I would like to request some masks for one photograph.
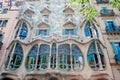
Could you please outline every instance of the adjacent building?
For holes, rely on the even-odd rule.
[[[15,5],[19,8],[20,11],[18,15],[13,15],[16,17],[8,16],[14,21],[14,25],[12,26],[12,22],[5,28],[8,29],[7,33],[9,37],[5,38],[6,43],[2,42],[3,44],[2,49],[5,50],[2,57],[3,57],[1,66],[1,70],[0,74],[1,80],[119,80],[120,78],[120,21],[120,13],[118,9],[114,8],[113,9],[109,3],[109,0],[92,0],[91,5],[95,7],[99,12],[99,16],[95,17],[93,22],[87,21],[86,16],[79,13],[79,6],[72,6],[66,3],[66,0],[28,0],[24,1],[15,1]],[[16,14],[11,12],[9,15]],[[18,13],[18,11],[15,12]]]
[[[10,3],[9,0],[0,0],[0,66],[2,64],[2,60],[5,58],[2,56],[5,56],[7,50],[7,46],[8,46],[11,40],[12,34],[13,34],[15,25],[16,25],[17,19],[16,19],[19,13],[19,9],[15,6],[12,5],[15,5],[15,2]]]

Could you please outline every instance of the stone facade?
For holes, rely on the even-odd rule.
[[[91,5],[92,5],[99,11],[99,15],[94,18],[94,22],[90,22],[86,20],[85,15],[79,14],[79,6],[72,6],[66,3],[66,0],[57,0],[59,1],[51,0],[27,0],[16,3],[18,5],[23,5],[18,7],[21,9],[16,21],[15,27],[11,30],[8,30],[14,32],[9,35],[13,35],[12,36],[7,44],[9,44],[7,48],[6,52],[3,52],[3,57],[1,67],[1,80],[119,80],[120,78],[120,52],[120,26],[120,13],[118,9],[111,7],[108,0],[98,1],[100,0],[95,0],[91,1]]]

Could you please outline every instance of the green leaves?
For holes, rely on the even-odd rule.
[[[90,1],[88,0],[69,0],[69,3],[72,5],[78,5],[82,4],[87,3]]]
[[[83,4],[87,6],[80,8],[81,10],[80,11],[80,13],[86,15],[88,21],[93,21],[93,19],[95,16],[97,16],[98,12],[95,8],[90,5],[89,0],[70,0],[70,3],[71,5],[81,5]],[[86,4],[87,4],[87,5]]]
[[[87,6],[81,10],[80,13],[85,14],[87,17],[88,22],[89,21],[93,21],[93,19],[96,15],[97,17],[98,11],[96,9],[91,6]]]
[[[120,0],[111,0],[110,3],[112,7],[120,9]]]

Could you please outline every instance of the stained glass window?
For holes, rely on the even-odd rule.
[[[101,62],[103,68],[105,68],[105,60],[104,60],[104,55],[98,43],[95,44],[95,42],[92,42],[88,50],[88,58],[87,59],[88,59],[88,62],[90,66],[93,70],[98,70],[100,68],[100,65],[99,62]],[[100,57],[100,61],[99,61],[99,57]],[[99,52],[97,53],[97,52]],[[97,51],[98,50],[98,51]]]
[[[20,32],[19,36],[21,40],[25,39],[27,37],[28,31],[26,23],[22,23],[21,25]]]
[[[41,46],[40,44],[39,54],[38,58],[38,62],[37,69],[42,70],[44,70],[48,68],[48,63],[50,50],[50,46],[46,44],[42,44]]]
[[[79,48],[77,48],[79,47],[74,44],[72,44],[72,59],[73,63],[72,61],[73,69],[76,70],[82,69],[83,65],[83,57],[81,52]]]
[[[59,45],[58,48],[59,62],[59,68],[65,70],[70,70],[71,66],[70,68],[70,62],[71,64],[70,59],[70,45],[68,44],[61,44],[63,45]]]
[[[93,23],[87,22],[85,28],[85,36],[88,38],[93,38],[93,36],[98,37],[98,33],[96,28],[94,24]]]
[[[11,70],[15,70],[19,68],[22,63],[23,57],[23,50],[20,44],[18,42],[15,46],[14,44],[15,48],[13,50],[13,46],[12,49],[11,49],[9,54],[8,57],[6,64],[6,68],[10,68]],[[10,57],[12,54],[12,59],[10,59]],[[9,63],[10,60],[10,65]]]
[[[38,45],[37,44],[33,46],[28,55],[27,58],[26,66],[27,70],[31,70],[29,71],[34,70],[35,66],[36,60],[38,49]]]

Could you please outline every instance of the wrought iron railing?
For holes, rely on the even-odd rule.
[[[99,4],[100,3],[108,3],[110,1],[108,0],[97,0],[95,1]]]
[[[109,28],[109,26],[106,26],[106,32],[109,33],[120,33],[120,26],[113,26],[113,28]]]
[[[109,9],[105,9],[107,10],[101,10],[100,12],[101,16],[114,16],[114,14],[115,14],[113,10]]]

